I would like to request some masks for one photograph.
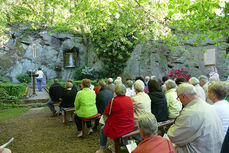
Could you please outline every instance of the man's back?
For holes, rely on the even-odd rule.
[[[58,83],[53,84],[50,88],[49,91],[50,98],[52,99],[52,101],[58,102],[59,100],[59,98],[61,98],[63,94],[64,90],[64,88]]]
[[[168,131],[168,134],[172,142],[176,144],[177,145],[176,149],[178,153],[194,153],[192,152],[199,153],[219,153],[220,151],[223,140],[223,130],[222,123],[217,113],[212,106],[211,106],[199,98],[196,98],[184,107],[184,108],[181,112],[181,113],[177,118],[174,125],[172,125]]]
[[[104,111],[109,102],[113,97],[113,92],[105,87],[103,89],[102,87],[96,96],[96,104],[98,111],[98,113],[103,114]]]

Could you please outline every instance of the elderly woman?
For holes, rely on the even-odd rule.
[[[132,88],[133,84],[133,81],[132,80],[128,80],[126,84],[126,96],[133,97],[137,94],[135,92]]]
[[[144,81],[138,80],[134,83],[134,87],[136,95],[136,96],[133,97],[132,100],[134,107],[134,118],[136,124],[137,122],[139,114],[140,115],[147,112],[151,112],[151,100],[149,96],[144,92],[144,88],[145,86],[143,82]]]
[[[141,115],[140,114],[138,121],[138,125],[140,132],[141,136],[145,139],[141,142],[140,142],[136,149],[131,153],[135,153],[176,153],[176,152],[171,142],[157,135],[158,127],[156,119],[154,115],[150,113],[146,113]]]
[[[168,111],[167,102],[164,93],[162,92],[162,88],[161,88],[159,83],[155,80],[150,80],[148,83],[149,93],[150,94],[148,94],[151,100],[151,111],[155,116],[158,122],[160,122],[168,120]]]
[[[189,83],[192,84],[195,88],[196,92],[198,96],[199,97],[203,100],[206,101],[206,96],[203,88],[199,85],[200,83],[200,81],[195,77],[193,77],[189,79]]]
[[[119,84],[115,86],[115,92],[117,96],[110,101],[104,112],[104,114],[108,116],[107,120],[104,127],[103,125],[101,128],[100,137],[100,149],[95,152],[98,153],[103,153],[106,146],[107,141],[107,137],[112,138],[110,139],[115,139],[127,133],[131,132],[134,128],[133,108],[133,105],[131,100],[129,96],[125,96],[126,90],[125,86],[123,84]],[[112,145],[108,147],[111,151],[114,151],[114,145]]]
[[[179,114],[182,108],[182,105],[180,101],[178,99],[177,101],[176,85],[175,81],[171,80],[168,80],[165,82],[167,90],[165,94],[167,102],[169,117],[171,119],[175,119]]]
[[[80,117],[88,117],[93,116],[97,114],[96,101],[96,95],[94,91],[90,89],[91,81],[88,79],[83,79],[82,81],[82,85],[83,89],[78,92],[76,96],[74,104],[75,106],[75,115],[74,117],[77,128],[79,132],[78,137],[81,137],[82,135],[82,126],[81,122]],[[93,131],[91,127],[91,122],[89,121],[90,122],[86,122],[88,128],[90,128],[88,134],[91,134]]]

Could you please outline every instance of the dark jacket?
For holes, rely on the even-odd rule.
[[[151,110],[153,114],[154,114],[158,122],[160,122],[165,121],[169,119],[168,116],[168,111],[167,102],[165,96],[163,92],[153,91],[148,94],[151,100]]]
[[[62,99],[60,106],[61,107],[67,108],[68,107],[74,107],[74,103],[76,95],[76,91],[74,89],[72,90],[67,90],[65,89],[63,94]]]
[[[61,98],[63,94],[64,90],[64,88],[58,83],[56,83],[52,85],[49,90],[49,95],[52,101],[57,102],[59,102],[59,98]]]
[[[113,97],[113,92],[105,87],[106,88],[101,88],[99,92],[97,93],[96,98],[96,105],[98,112],[98,113],[103,114],[105,109],[109,102]]]

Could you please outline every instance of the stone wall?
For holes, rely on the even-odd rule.
[[[217,42],[225,42],[226,38],[219,40],[214,42],[207,40],[201,43],[197,46],[194,45],[193,42],[195,38],[184,41],[184,46],[180,46],[176,48],[176,52],[171,52],[167,46],[161,42],[157,42],[156,48],[154,42],[149,42],[143,45],[138,45],[132,54],[132,56],[127,62],[127,67],[125,68],[123,76],[135,78],[137,76],[150,76],[154,75],[160,78],[166,74],[170,73],[173,68],[176,69],[184,68],[192,76],[197,77],[202,74],[208,76],[210,66],[204,64],[204,53],[200,50],[204,47],[207,49],[215,49],[216,53],[216,66],[220,75],[220,80],[225,80],[229,74],[227,67],[229,64],[229,59],[223,56],[221,52],[225,52],[226,46],[220,46],[216,47],[215,44]],[[183,52],[184,48],[188,50],[187,52]]]
[[[75,35],[67,33],[50,33],[50,31],[45,30],[29,31],[25,26],[21,26],[17,27],[12,27],[11,32],[8,34],[9,38],[2,47],[0,44],[0,75],[11,78],[13,82],[17,82],[15,76],[21,73],[25,73],[29,70],[34,70],[41,66],[47,78],[61,77],[63,79],[73,78],[74,68],[64,68],[64,51],[69,50],[76,49],[78,57],[76,67],[86,65],[94,67],[96,69],[102,69],[103,65],[94,52],[93,45],[89,42],[81,35]],[[216,66],[218,69],[221,79],[225,80],[228,75],[227,66],[229,64],[229,60],[222,56],[221,52],[225,50],[225,46],[214,47],[215,42],[207,41],[203,42],[198,46],[193,45],[193,40],[189,40],[184,43],[186,45],[177,47],[176,52],[171,52],[167,46],[167,45],[159,41],[156,46],[154,42],[149,42],[143,45],[138,45],[133,52],[132,55],[127,62],[127,65],[123,72],[122,76],[125,77],[135,78],[137,76],[149,76],[154,75],[160,78],[165,74],[170,72],[172,68],[184,68],[187,72],[193,76],[198,76],[202,74],[206,75],[209,73],[208,66],[205,66],[203,62],[203,54],[200,50],[204,47],[208,49],[215,48],[216,50]],[[55,70],[55,66],[63,66],[62,71],[59,72]],[[33,54],[34,46],[36,49],[36,58]],[[182,48],[186,48],[189,52],[184,52]],[[227,40],[222,38],[221,42]]]

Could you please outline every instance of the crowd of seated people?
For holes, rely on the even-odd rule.
[[[82,132],[81,117],[90,117],[99,113],[103,115],[104,125],[99,126],[100,120],[96,120],[92,129],[92,122],[86,122],[90,134],[95,131],[100,127],[100,149],[95,153],[103,153],[107,143],[107,137],[111,139],[115,139],[136,129],[140,129],[141,142],[138,147],[132,153],[142,152],[146,153],[155,150],[161,150],[161,152],[167,152],[190,153],[194,152],[201,153],[216,153],[220,152],[221,148],[229,126],[229,102],[226,100],[229,95],[229,82],[223,82],[216,79],[210,79],[202,74],[199,78],[193,76],[188,82],[182,77],[173,80],[166,76],[162,78],[162,83],[154,76],[150,78],[148,76],[143,79],[143,77],[136,77],[135,80],[128,79],[123,83],[121,77],[117,77],[114,82],[112,78],[108,78],[106,83],[103,79],[97,81],[97,86],[91,89],[91,81],[83,78],[80,90],[73,89],[73,85],[72,80],[66,83],[66,90],[59,84],[57,79],[54,80],[54,84],[49,88],[50,99],[47,104],[52,112],[51,104],[61,102],[60,107],[66,108],[71,107],[75,107],[75,114],[74,118],[78,132],[78,137],[82,137]],[[159,136],[155,127],[157,122],[165,121],[171,119],[175,119],[174,124],[166,130],[170,141],[167,141]],[[114,152],[114,145],[111,145],[107,148]],[[216,74],[212,72],[210,77],[217,78]],[[228,140],[225,139],[225,142],[228,146]],[[173,143],[174,147],[170,144]]]

